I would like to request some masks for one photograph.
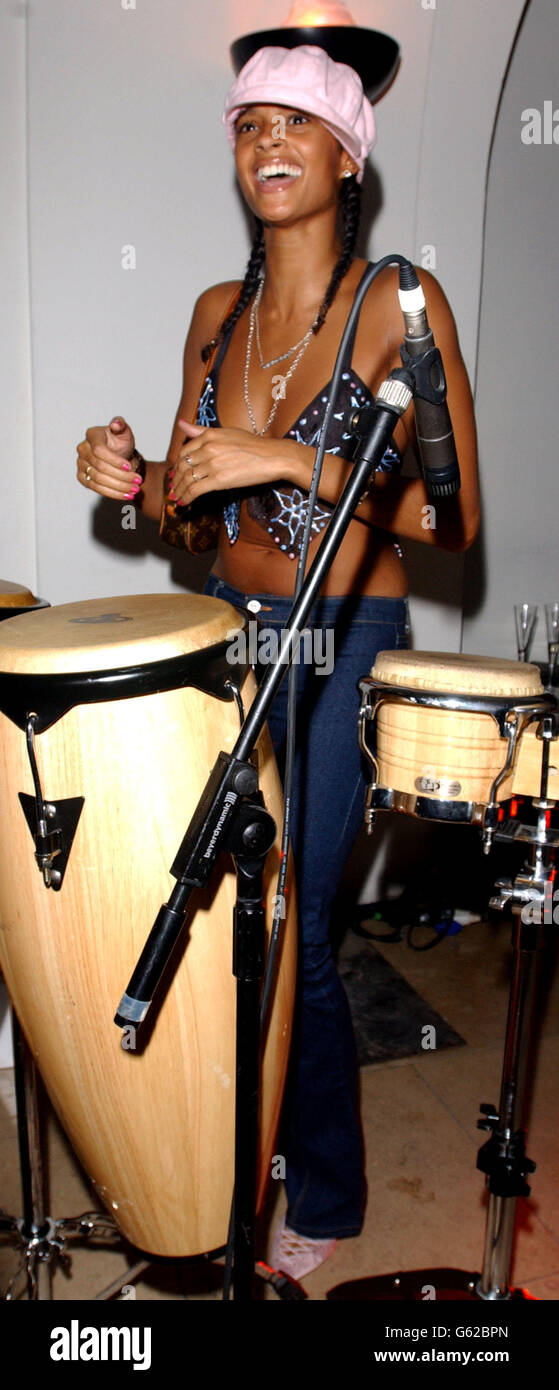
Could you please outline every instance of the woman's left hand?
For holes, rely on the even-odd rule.
[[[181,447],[174,465],[172,488],[175,500],[186,506],[205,493],[271,483],[275,480],[288,478],[289,456],[285,446],[290,441],[265,439],[238,428],[213,428],[197,426],[180,419],[178,423],[188,437],[187,442]]]

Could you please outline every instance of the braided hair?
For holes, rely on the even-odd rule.
[[[313,334],[319,333],[339,287],[353,260],[359,227],[361,204],[361,188],[354,174],[349,178],[342,178],[340,186],[339,205],[343,223],[342,248],[340,256],[335,266],[323,301],[312,327]],[[214,349],[239,319],[256,291],[265,257],[264,227],[261,219],[256,219],[256,230],[251,252],[239,298],[234,308],[225,320],[217,336],[200,351],[203,362],[208,360]]]

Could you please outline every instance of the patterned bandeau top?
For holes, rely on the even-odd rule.
[[[300,552],[308,510],[308,494],[295,486],[281,484],[277,487],[263,486],[247,497],[244,491],[240,496],[229,492],[223,509],[224,521],[230,543],[234,544],[238,538],[241,503],[245,500],[249,516],[258,522],[281,551],[291,560],[295,560]],[[348,421],[354,411],[374,401],[372,393],[351,366],[358,317],[347,345],[336,406],[330,421],[326,452],[351,460],[357,437],[348,428]],[[318,444],[324,412],[329,399],[330,381],[317,394],[283,437],[313,447]],[[205,380],[199,402],[196,423],[202,427],[221,428],[217,407],[219,372],[233,332],[231,328],[222,340],[212,368]],[[313,512],[311,539],[322,531],[332,516],[333,507],[318,499]],[[400,471],[402,464],[400,452],[392,441],[385,451],[378,469],[385,472]]]

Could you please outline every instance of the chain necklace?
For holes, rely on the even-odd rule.
[[[263,281],[262,278],[255,301],[255,315],[256,337],[260,366],[264,371],[284,360],[299,349],[305,341],[307,334],[297,343],[282,354],[264,363],[260,336],[259,319],[259,305],[262,291]]]
[[[253,433],[259,435],[264,435],[272,423],[279,408],[280,400],[285,397],[279,391],[264,427],[259,430],[255,418],[249,396],[248,383],[252,351],[252,344],[258,321],[258,310],[264,286],[264,280],[262,276],[259,287],[251,307],[245,362],[244,377],[244,398]],[[271,366],[284,359],[299,347],[299,350],[287,373],[283,376],[283,383],[287,382],[293,375],[307,348],[313,335],[313,329],[315,320],[302,340],[286,353],[269,363],[261,365]]]

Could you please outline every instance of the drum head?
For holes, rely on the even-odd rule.
[[[405,688],[464,694],[525,696],[543,694],[543,689],[539,669],[535,666],[504,659],[475,655],[402,650],[379,652],[370,675],[376,680]]]
[[[21,614],[27,614],[37,609],[48,607],[47,601],[36,598],[30,590],[16,583],[0,579],[0,621],[11,619]]]
[[[0,579],[0,608],[33,608],[39,602],[30,590],[16,583],[9,581]]]
[[[0,636],[0,668],[3,672],[53,674],[65,672],[109,671],[189,654],[231,638],[239,631],[242,621],[234,608],[219,599],[188,594],[156,594],[102,598],[52,607],[17,618],[3,626]]]

